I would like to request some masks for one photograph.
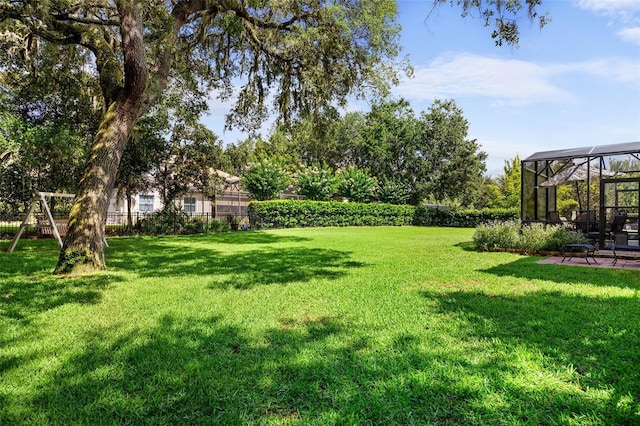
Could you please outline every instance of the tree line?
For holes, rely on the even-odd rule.
[[[427,110],[416,114],[405,100],[380,102],[366,112],[351,112],[318,125],[310,119],[299,120],[288,126],[278,126],[266,139],[259,136],[225,146],[220,138],[192,117],[182,114],[179,108],[156,108],[137,122],[122,158],[115,183],[116,194],[130,203],[136,194],[156,189],[164,205],[168,207],[194,187],[214,199],[222,181],[212,170],[220,170],[243,177],[243,186],[256,200],[272,199],[289,186],[308,199],[325,200],[336,194],[357,202],[377,201],[395,204],[428,202],[454,204],[466,207],[515,207],[519,199],[519,160],[505,166],[505,175],[492,179],[484,176],[486,155],[475,140],[468,138],[468,122],[454,100],[437,101]],[[62,90],[46,105],[40,104],[37,118],[34,109],[25,107],[23,94],[4,96],[0,145],[4,160],[0,166],[0,184],[4,189],[0,197],[0,209],[17,212],[25,210],[35,191],[75,192],[91,140],[90,134],[98,125],[96,114],[75,111]],[[54,79],[44,84],[43,90],[51,91]],[[55,111],[73,112],[57,116]]]

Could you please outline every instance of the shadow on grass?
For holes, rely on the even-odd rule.
[[[554,292],[542,292],[515,297],[487,295],[482,293],[462,292],[441,293],[423,292],[425,298],[437,301],[441,312],[451,316],[465,324],[461,329],[459,338],[470,341],[494,342],[514,348],[523,347],[530,353],[540,353],[543,365],[551,372],[569,375],[568,380],[580,386],[580,391],[608,394],[603,403],[598,404],[597,400],[577,392],[561,397],[561,388],[554,383],[548,389],[540,388],[536,392],[547,391],[554,396],[556,408],[558,411],[541,423],[564,423],[562,415],[588,418],[595,415],[596,421],[586,421],[590,424],[640,424],[640,318],[639,297],[587,297]],[[497,367],[487,366],[500,374],[507,360],[502,359]],[[531,395],[539,398],[543,395]]]
[[[168,240],[173,241],[187,240],[196,243],[204,243],[236,245],[253,245],[281,243],[293,243],[310,241],[309,238],[291,235],[282,235],[261,231],[238,231],[236,232],[224,232],[203,234],[181,235],[140,236],[130,236],[111,238],[107,241],[112,245],[118,246],[120,241]]]
[[[11,242],[3,241],[0,245],[0,279],[18,274],[24,275],[45,274],[50,274],[53,270],[56,264],[59,254],[59,249],[57,243],[52,239],[46,239],[42,240],[21,240],[13,253],[6,253]]]
[[[520,278],[525,278],[531,280],[544,280],[561,283],[574,284],[583,284],[599,286],[612,286],[624,288],[640,289],[640,275],[637,271],[605,268],[597,268],[575,267],[564,265],[542,264],[536,263],[541,257],[534,257],[524,256],[512,262],[495,266],[481,271],[502,277],[509,276]]]
[[[314,278],[335,279],[345,275],[349,269],[363,266],[361,262],[350,261],[350,252],[294,246],[272,246],[269,242],[298,241],[287,237],[258,236],[261,234],[242,233],[254,241],[262,241],[263,246],[248,250],[229,253],[224,250],[217,250],[219,238],[222,238],[228,244],[237,237],[228,238],[221,237],[190,239],[188,244],[183,244],[177,239],[151,239],[137,240],[134,244],[126,243],[118,249],[114,243],[114,250],[110,252],[107,261],[110,266],[117,269],[134,272],[141,277],[200,276],[207,276],[212,278],[211,286],[218,288],[232,288],[247,289],[257,285],[268,284],[286,284],[292,282],[307,281]],[[206,244],[192,244],[201,241]]]
[[[121,278],[106,274],[98,274],[81,277],[71,278],[53,276],[52,272],[58,259],[59,249],[56,242],[52,240],[27,240],[21,242],[13,253],[0,252],[0,317],[21,320],[25,325],[31,317],[40,313],[69,303],[86,304],[95,304],[101,300],[102,293],[110,284],[121,280]]]
[[[615,305],[631,308],[622,300],[612,300],[597,308],[601,314],[611,315],[600,326],[590,325],[576,336],[566,328],[593,319],[586,312],[566,324],[557,318],[550,325],[531,330],[525,325],[534,319],[540,323],[537,308],[547,307],[547,298],[553,297],[560,312],[562,304],[577,301],[578,308],[594,308],[591,301],[545,295],[526,297],[520,301],[490,300],[477,306],[483,295],[452,294],[444,296],[425,293],[425,298],[440,298],[442,312],[471,316],[466,339],[496,338],[505,343],[540,347],[553,361],[549,371],[574,362],[586,386],[614,390],[607,404],[566,388],[536,388],[536,383],[519,384],[510,378],[516,368],[514,360],[505,355],[481,363],[471,363],[467,355],[445,347],[430,351],[421,345],[422,337],[400,334],[384,345],[372,341],[367,332],[339,316],[284,318],[278,326],[249,337],[240,327],[226,324],[221,317],[197,318],[160,316],[154,325],[125,334],[114,334],[113,330],[88,334],[82,350],[64,358],[63,364],[48,376],[43,377],[33,395],[0,394],[0,424],[567,424],[567,419],[584,416],[599,419],[593,423],[630,424],[638,420],[637,412],[616,404],[625,395],[639,395],[637,369],[628,369],[638,361],[625,339],[638,325],[625,333],[618,326],[632,325]],[[503,308],[505,303],[518,304],[525,316],[513,327],[514,310]],[[587,348],[576,339],[591,338],[596,348]],[[617,333],[609,335],[599,327],[616,326]],[[491,319],[495,326],[490,330],[482,322]]]
[[[276,243],[299,242],[310,241],[309,238],[287,235],[280,235],[272,233],[268,233],[261,231],[243,231],[237,232],[217,233],[199,236],[196,236],[196,238],[200,237],[204,240],[220,244],[230,244],[234,245],[243,244],[271,244]]]
[[[466,241],[455,244],[455,246],[460,248],[465,251],[470,252],[476,252],[478,251],[473,241]]]
[[[8,278],[0,279],[0,348],[9,348],[13,345],[39,341],[41,338],[38,326],[32,328],[31,324],[36,323],[39,315],[43,312],[69,304],[98,304],[102,299],[103,293],[110,284],[114,282],[119,278],[105,275],[95,275],[89,277],[70,279],[63,279],[51,276]],[[3,372],[24,364],[36,358],[36,354],[13,353],[10,349],[8,352],[0,351],[0,379]],[[4,396],[0,395],[0,407]],[[19,422],[5,424],[20,424]],[[4,424],[0,418],[0,424]]]
[[[70,303],[83,304],[94,304],[100,302],[103,290],[119,278],[108,275],[93,275],[87,277],[68,279],[50,276],[9,278],[0,280],[0,316],[26,321],[33,315]]]

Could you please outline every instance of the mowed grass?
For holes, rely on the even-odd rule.
[[[88,424],[276,424],[357,425],[363,424],[514,425],[625,425],[640,424],[640,275],[633,271],[536,264],[537,258],[505,253],[478,253],[471,248],[472,230],[403,227],[276,230],[181,237],[109,239],[107,272],[80,278],[51,277],[58,251],[54,241],[21,241],[13,254],[0,253],[0,425]]]

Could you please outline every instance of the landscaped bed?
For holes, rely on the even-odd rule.
[[[540,258],[501,252],[477,252],[472,241],[473,229],[405,227],[366,227],[358,228],[315,228],[178,237],[110,238],[106,272],[80,278],[58,278],[50,275],[59,254],[54,240],[22,240],[13,254],[0,253],[0,424],[464,424],[560,424],[603,425],[640,423],[640,277],[635,271],[577,268],[536,264]]]

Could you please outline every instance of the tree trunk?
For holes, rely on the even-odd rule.
[[[124,78],[123,85],[119,87],[113,85],[114,81],[119,81],[117,67],[107,66],[113,57],[109,51],[98,51],[98,57],[103,91],[107,108],[92,146],[91,153],[70,212],[68,230],[54,274],[86,273],[105,268],[104,247],[104,229],[107,210],[114,185],[119,164],[128,140],[131,129],[140,112],[147,82],[148,72],[143,41],[143,25],[141,13],[132,1],[121,0],[116,2],[121,21],[120,30],[122,41],[122,74]]]
[[[107,110],[95,139],[91,154],[70,213],[68,232],[55,270],[58,274],[91,272],[105,268],[104,249],[104,226],[109,200],[114,186],[117,170],[133,124],[142,111],[154,104],[164,91],[172,64],[173,48],[181,28],[188,22],[188,17],[195,12],[206,9],[208,2],[204,0],[179,1],[172,13],[173,19],[169,40],[157,59],[152,70],[153,77],[147,90],[148,71],[143,40],[143,18],[139,8],[139,2],[131,0],[116,0],[115,3],[119,13],[122,51],[117,54],[99,49],[109,49],[112,43],[99,43],[93,46],[101,76],[100,80]],[[113,64],[122,59],[120,71],[124,77],[124,87],[114,87],[114,82],[120,81]]]
[[[121,101],[113,104],[104,117],[94,143],[89,161],[86,167],[70,212],[68,230],[55,272],[59,274],[72,273],[83,273],[105,268],[104,251],[104,228],[108,206],[115,181],[117,170],[133,120],[123,108]]]

